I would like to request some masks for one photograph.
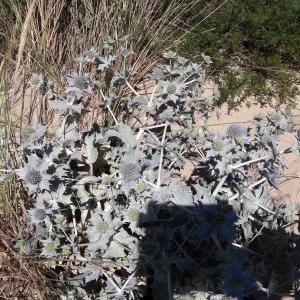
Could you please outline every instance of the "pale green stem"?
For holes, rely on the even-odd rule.
[[[185,83],[185,85],[187,85],[197,81],[198,80],[193,79],[195,80],[192,80],[188,82]]]
[[[229,175],[225,175],[225,177],[224,175],[218,184],[216,188],[212,194],[212,198],[213,197],[215,198],[221,188],[225,182],[228,176]]]
[[[271,154],[258,158],[251,160],[238,164],[237,164],[229,167],[232,169],[236,169],[241,167],[247,165],[263,160],[265,160],[272,157],[272,155]],[[282,154],[287,152],[290,148],[287,148],[287,149],[279,151],[279,153],[277,154]]]
[[[121,289],[120,289],[119,293],[121,294],[126,287],[127,285],[130,281],[135,275],[138,269],[138,267],[128,278],[125,282]]]
[[[145,127],[148,129],[153,129],[161,127],[164,127],[168,125],[168,123],[164,123],[162,124],[150,126]]]
[[[129,88],[136,96],[140,96],[140,95],[130,84],[126,79],[126,83]]]
[[[250,190],[259,185],[267,180],[265,177],[263,178],[262,178],[258,181],[249,186],[248,189],[250,189]],[[228,201],[230,201],[234,200],[238,198],[240,194],[238,193],[235,194],[228,199]]]
[[[110,113],[113,119],[116,124],[116,125],[120,125],[119,124],[116,118],[111,109],[109,105],[105,106],[109,109],[108,110]]]
[[[107,108],[113,119],[117,126],[119,124],[116,118],[109,105],[106,105]],[[106,100],[106,98],[102,90],[100,88],[100,92],[104,100],[105,102]]]
[[[157,187],[159,188],[161,184],[161,175],[163,160],[164,150],[164,146],[166,134],[167,128],[169,124],[167,123],[166,122],[163,135],[161,143],[162,148],[161,150],[160,161],[158,173]]]
[[[151,107],[151,105],[153,101],[155,92],[157,85],[155,85],[152,92],[149,103],[148,103]]]
[[[156,190],[158,187],[156,185],[147,180],[143,178],[142,180],[146,183],[150,185],[150,186],[155,188]]]

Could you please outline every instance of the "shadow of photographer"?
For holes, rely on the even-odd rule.
[[[144,231],[144,238],[140,245],[140,253],[138,269],[138,276],[146,279],[146,289],[144,299],[166,300],[173,299],[211,299],[215,300],[228,299],[282,299],[286,295],[292,295],[292,299],[300,299],[298,293],[297,280],[299,276],[298,269],[300,265],[300,243],[299,236],[291,232],[287,232],[280,223],[275,230],[263,226],[260,228],[254,223],[256,233],[250,241],[243,239],[243,232],[237,216],[230,206],[226,204],[190,206],[176,206],[151,202],[148,207],[147,213],[140,216],[139,224]]]

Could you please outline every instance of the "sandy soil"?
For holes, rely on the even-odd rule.
[[[292,153],[285,156],[286,167],[284,171],[283,180],[278,191],[273,190],[271,191],[274,197],[281,202],[284,201],[300,202],[300,157]],[[223,105],[220,110],[221,116],[220,120],[214,117],[209,120],[208,125],[212,125],[210,128],[211,130],[221,134],[225,132],[230,123],[243,123],[244,127],[251,126],[251,121],[257,113],[261,112],[265,114],[275,110],[270,107],[261,107],[254,103],[250,108],[243,104],[239,109],[240,110],[228,112],[227,105]],[[290,147],[294,141],[294,133],[283,136],[280,142],[280,149],[284,149]],[[297,106],[293,111],[295,127],[300,129],[300,97],[296,98]]]

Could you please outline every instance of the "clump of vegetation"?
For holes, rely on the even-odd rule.
[[[20,146],[22,161],[18,170],[7,163],[3,168],[3,181],[7,182],[17,175],[29,195],[28,219],[34,230],[33,235],[16,243],[15,247],[25,255],[37,257],[40,263],[51,267],[58,277],[56,288],[60,289],[61,299],[142,299],[146,298],[165,299],[173,297],[177,299],[242,299],[249,297],[286,294],[290,292],[297,277],[299,245],[296,235],[285,231],[298,213],[298,207],[285,204],[276,206],[271,200],[267,185],[277,187],[281,180],[284,154],[292,151],[299,154],[300,140],[299,131],[294,145],[287,149],[278,149],[279,136],[293,130],[289,112],[256,116],[251,130],[237,124],[229,127],[225,135],[217,136],[205,129],[199,130],[198,118],[208,119],[215,112],[213,104],[218,101],[218,92],[208,99],[203,94],[203,84],[206,77],[205,72],[211,61],[206,55],[200,64],[193,63],[171,51],[164,53],[166,63],[147,76],[154,85],[143,94],[131,83],[133,69],[127,62],[132,53],[129,47],[131,37],[127,36],[118,41],[123,46],[120,54],[116,54],[114,41],[105,42],[106,47],[100,56],[96,48],[76,59],[80,66],[79,71],[66,76],[67,86],[62,94],[49,84],[52,95],[51,105],[60,118],[59,126],[53,135],[44,123],[33,128],[31,138],[23,139]],[[101,123],[86,124],[86,118],[95,108],[103,112]],[[180,175],[188,160],[194,163],[193,175],[189,181],[183,180]],[[41,89],[39,78],[35,74],[30,82],[33,89]],[[115,65],[119,61],[123,66],[123,71],[116,71]],[[91,107],[91,97],[100,101]],[[92,69],[92,73],[83,73],[83,68]],[[258,176],[253,178],[253,167]],[[42,82],[47,85],[46,77]]]
[[[170,1],[167,5],[162,5],[160,0],[133,1],[129,0],[106,0],[102,1],[86,0],[63,1],[49,0],[2,0],[0,4],[0,161],[10,162],[10,168],[18,168],[21,162],[20,147],[21,139],[23,146],[37,137],[42,128],[35,129],[36,120],[51,127],[53,114],[48,102],[51,97],[52,80],[57,90],[61,91],[65,82],[62,75],[73,70],[75,56],[91,50],[86,54],[87,60],[92,61],[94,53],[92,46],[104,51],[103,40],[110,36],[117,39],[117,43],[123,44],[117,38],[124,35],[134,34],[135,39],[130,44],[129,54],[133,49],[137,52],[135,59],[127,62],[134,64],[135,75],[141,78],[156,64],[161,52],[174,45],[181,39],[174,39],[175,33],[174,28],[183,32],[186,24],[182,22],[182,14],[191,9],[192,4],[185,4],[180,0]],[[9,257],[16,257],[20,258],[20,264],[12,264],[10,268],[6,268],[7,280],[4,286],[8,286],[16,269],[16,279],[20,271],[23,280],[14,280],[9,289],[1,289],[0,297],[11,299],[20,295],[33,299],[37,297],[44,299],[43,295],[52,289],[50,282],[47,286],[41,282],[43,278],[36,263],[27,264],[13,249],[14,239],[20,238],[25,240],[33,234],[25,217],[28,203],[27,198],[17,180],[12,180],[0,186],[0,215],[1,237],[0,252],[8,253]],[[37,73],[29,83],[34,84],[39,88],[30,92],[27,85],[28,79],[27,74]],[[123,64],[119,65],[115,61],[114,70],[123,70]],[[45,286],[46,288],[36,292],[36,286]],[[76,86],[78,81],[73,77],[73,82]],[[6,264],[12,263],[14,259],[9,259]],[[132,81],[138,81],[138,78],[131,77]],[[114,113],[123,107],[119,105]],[[96,54],[104,56],[104,52]],[[40,274],[35,277],[30,274]],[[38,277],[41,281],[35,281]],[[94,110],[95,116],[98,111]]]
[[[158,53],[175,44],[180,40],[174,37],[180,32],[182,33],[187,25],[182,20],[183,14],[189,12],[198,0],[192,3],[185,3],[180,0],[169,1],[165,6],[160,0],[133,1],[127,0],[105,0],[101,1],[85,0],[61,1],[49,0],[45,1],[37,0],[5,0],[0,2],[0,59],[6,59],[10,66],[10,72],[14,71],[18,80],[23,70],[35,72],[38,70],[55,81],[60,82],[62,69],[66,72],[71,71],[73,64],[73,58],[93,47],[103,48],[102,42],[109,37],[117,38],[129,34],[135,37],[132,47],[140,54],[135,60],[135,70],[141,75],[151,69],[158,59]]]
[[[212,57],[214,64],[213,77],[219,82],[221,94],[221,100],[229,103],[230,107],[235,107],[250,96],[254,96],[259,102],[265,103],[274,100],[279,104],[286,103],[293,105],[293,100],[299,93],[299,78],[298,74],[300,67],[300,5],[299,1],[286,0],[268,1],[263,0],[255,1],[244,1],[240,0],[228,1],[222,1],[216,0],[209,3],[198,4],[198,13],[192,34],[187,35],[186,41],[182,49],[183,53],[195,56],[199,53],[204,52]]]

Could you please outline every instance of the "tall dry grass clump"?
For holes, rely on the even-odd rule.
[[[64,83],[63,76],[73,69],[74,59],[93,47],[102,49],[103,41],[110,37],[115,40],[124,35],[130,35],[134,37],[131,47],[136,53],[135,58],[131,62],[137,75],[132,80],[139,81],[157,62],[161,53],[179,43],[189,30],[189,26],[183,18],[200,0],[195,0],[188,2],[180,0],[145,0],[141,1],[121,0],[64,0],[60,1],[52,0],[2,0],[0,4],[0,76],[5,82],[6,97],[10,99],[7,103],[14,106],[13,121],[22,125],[29,121],[39,119],[40,110],[38,97],[27,89],[26,82],[32,73],[37,72],[61,87]],[[3,96],[0,102],[3,111]],[[116,48],[120,47],[117,43]]]
[[[59,80],[62,71],[69,70],[73,62],[72,59],[92,47],[100,47],[105,39],[110,36],[114,39],[129,34],[135,37],[133,47],[138,54],[135,64],[136,71],[142,70],[146,72],[157,60],[156,56],[159,51],[173,45],[181,39],[176,39],[188,29],[188,24],[184,23],[181,16],[191,9],[199,0],[191,1],[188,5],[179,0],[164,1],[156,0],[133,1],[125,0],[74,0],[70,1],[42,0],[5,0],[0,2],[0,21],[3,25],[1,35],[2,41],[2,55],[9,50],[18,72],[21,66],[41,70]]]
[[[19,118],[15,118],[15,103],[12,92],[9,87],[9,77],[11,74],[7,68],[7,63],[4,59],[1,68],[2,76],[0,82],[0,184],[0,289],[0,299],[50,299],[47,297],[51,294],[49,278],[55,279],[54,275],[49,269],[39,265],[31,258],[24,257],[24,252],[17,248],[18,241],[22,240],[25,241],[33,234],[32,228],[28,223],[26,211],[30,205],[29,200],[25,191],[15,177],[5,180],[6,170],[2,169],[4,164],[17,168],[19,164],[20,154],[17,148],[19,144],[21,132],[24,123],[28,123],[23,114],[25,104],[24,93],[17,94],[17,99],[22,103],[21,107],[23,108],[19,113]],[[33,104],[28,103],[29,106]]]
[[[0,90],[0,122],[9,126],[10,135],[20,136],[20,132],[25,125],[41,119],[41,114],[46,115],[45,106],[41,110],[39,96],[28,89],[26,83],[33,72],[40,73],[49,80],[62,87],[65,82],[64,77],[74,66],[74,59],[93,47],[102,49],[103,41],[111,37],[114,41],[125,35],[131,35],[135,39],[130,44],[136,54],[131,63],[136,74],[132,81],[138,81],[156,65],[161,53],[179,43],[189,30],[189,26],[183,18],[200,0],[195,0],[188,2],[180,0],[146,0],[140,1],[120,0],[4,0],[0,2],[0,74],[1,81]],[[116,48],[122,48],[117,43]],[[123,68],[123,64],[118,67]]]
[[[26,241],[33,233],[26,220],[25,195],[22,195],[22,187],[13,179],[9,184],[4,185],[0,185],[0,263],[0,299],[48,299],[52,294],[55,300],[55,290],[51,290],[51,283],[50,278],[55,280],[55,274],[48,268],[35,262],[34,259],[24,256],[25,253],[16,249],[18,239]]]

